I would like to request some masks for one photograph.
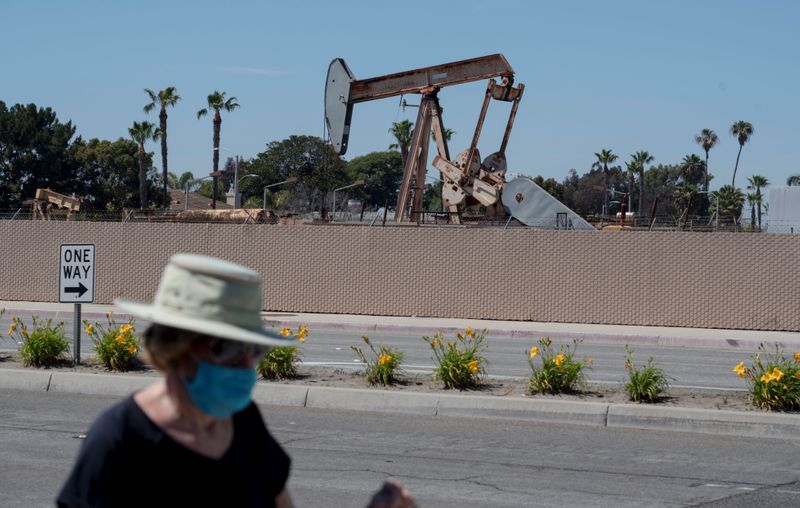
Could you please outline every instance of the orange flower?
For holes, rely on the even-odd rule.
[[[124,336],[125,335],[118,335],[115,339],[116,343],[121,345],[124,344],[125,344],[126,340]]]
[[[379,363],[380,365],[384,365],[388,363],[392,360],[392,356],[388,354],[381,354],[379,358]]]
[[[529,361],[532,360],[538,355],[539,351],[538,347],[534,346],[532,346],[530,350],[529,357]]]
[[[279,333],[282,336],[289,336],[291,333],[291,329],[287,327],[285,327],[281,329]]]
[[[743,378],[747,376],[746,372],[746,368],[744,362],[741,362],[738,364],[732,369],[734,373],[736,373],[738,376]]]
[[[131,345],[128,347],[128,351],[132,354],[135,354],[137,351],[138,350],[136,346],[135,345]]]
[[[471,373],[477,373],[479,369],[479,364],[478,360],[474,360],[470,362],[469,361],[468,368],[470,372]]]
[[[556,366],[561,366],[565,358],[566,357],[562,354],[559,354],[553,358],[555,359],[553,360]]]
[[[468,336],[473,337],[475,336],[473,329],[469,326],[467,326],[465,330],[465,334]]]

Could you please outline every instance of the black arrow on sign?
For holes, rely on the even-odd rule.
[[[79,286],[75,287],[65,287],[65,293],[78,293],[78,297],[82,297],[81,296],[88,291],[88,288],[81,283],[79,283]]]

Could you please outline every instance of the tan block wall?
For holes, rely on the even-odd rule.
[[[619,233],[451,228],[179,224],[1,221],[5,267],[0,274],[0,300],[57,301],[58,254],[61,243],[96,243],[95,303],[109,303],[118,296],[150,301],[162,269],[172,253],[191,252],[212,255],[243,264],[264,274],[264,308],[276,311],[338,313],[614,324],[800,331],[800,235],[654,232]]]

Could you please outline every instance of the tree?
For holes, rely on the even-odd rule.
[[[760,207],[761,201],[761,196],[753,192],[746,194],[747,201],[751,208],[751,219],[750,226],[752,231],[755,231],[756,227],[756,204]]]
[[[208,114],[210,110],[214,110],[213,127],[213,148],[212,152],[213,170],[212,174],[216,175],[218,170],[220,139],[220,133],[222,120],[221,115],[221,111],[231,112],[235,109],[240,107],[235,96],[226,99],[226,92],[215,91],[211,94],[207,96],[207,107],[202,109],[197,112],[197,118],[199,119]],[[216,192],[212,193],[212,208],[216,208]],[[212,189],[216,191],[217,183],[217,176],[213,176],[213,182]]]
[[[288,179],[290,177],[298,177],[298,182],[291,187],[292,191],[287,203],[293,205],[297,204],[310,209],[317,209],[324,206],[327,194],[335,188],[349,182],[347,177],[345,161],[335,153],[330,145],[318,137],[293,135],[281,141],[272,141],[266,145],[266,149],[249,162],[249,172],[261,176],[260,181],[253,178],[246,180],[247,184],[240,189],[245,196],[262,190],[264,185]]]
[[[388,149],[399,149],[402,157],[403,167],[407,164],[409,146],[413,137],[413,123],[407,120],[393,123],[389,131],[395,138],[397,142],[390,145]]]
[[[748,122],[740,120],[733,123],[730,128],[731,135],[736,136],[740,147],[738,152],[732,180],[731,186],[735,188],[735,179],[742,149],[745,143],[747,143],[754,132],[753,126]]]
[[[631,155],[632,159],[636,164],[639,175],[639,203],[638,212],[640,215],[644,215],[644,195],[645,184],[644,180],[645,164],[651,164],[655,158],[646,151],[639,151]]]
[[[149,113],[158,106],[160,108],[159,119],[159,127],[160,133],[163,182],[163,205],[165,209],[169,207],[170,203],[170,199],[167,191],[168,171],[167,144],[167,107],[173,107],[180,100],[180,96],[177,95],[175,87],[170,86],[156,93],[153,90],[145,88],[145,93],[150,97],[150,102],[144,106],[144,112]]]
[[[354,158],[347,163],[347,172],[351,181],[361,179],[365,180],[365,184],[354,189],[364,199],[365,203],[375,206],[383,206],[387,200],[396,197],[401,183],[404,170],[400,153],[394,151],[374,152]]]
[[[793,175],[788,177],[786,182],[787,186],[800,186],[800,174],[796,174],[798,175]]]
[[[131,137],[138,146],[138,150],[137,154],[139,163],[139,186],[140,208],[143,209],[147,208],[147,153],[145,149],[145,144],[149,141],[156,141],[161,135],[160,130],[153,124],[147,121],[141,122],[134,121],[133,126],[128,129]]]
[[[52,108],[41,108],[32,103],[27,105],[17,104],[7,108],[4,102],[0,101],[0,207],[7,208],[21,206],[23,200],[33,198],[37,188],[48,188],[67,195],[80,185],[74,176],[75,165],[72,155],[74,149],[72,139],[76,131],[71,122],[61,123]]]
[[[92,139],[87,142],[76,140],[74,154],[76,167],[74,192],[84,200],[84,209],[104,211],[120,211],[124,208],[132,208],[137,206],[139,180],[138,143],[128,139],[120,138],[115,141]],[[146,154],[145,166],[149,168],[152,163],[152,155]],[[156,190],[151,181],[147,181],[149,190]]]
[[[757,209],[758,226],[759,232],[761,229],[762,209],[763,197],[761,191],[761,189],[769,185],[769,181],[766,177],[759,175],[754,175],[748,178],[748,190],[754,190],[756,195],[754,202],[758,208]]]
[[[704,161],[695,154],[685,155],[680,166],[681,172],[681,176],[684,182],[696,186],[704,181],[705,167]]]
[[[638,166],[635,160],[629,162],[625,162],[627,174],[627,181],[628,203],[627,202],[628,209],[628,213],[632,211],[633,196],[634,176],[638,168]]]
[[[718,190],[712,192],[712,197],[716,198],[713,202],[718,203],[719,208],[716,211],[721,221],[726,217],[730,218],[735,224],[741,215],[745,200],[745,196],[740,189],[730,185],[725,185]]]
[[[619,157],[613,153],[612,150],[603,149],[598,153],[593,154],[597,157],[597,163],[602,167],[603,173],[604,201],[604,208],[603,213],[608,215],[609,211],[608,181],[608,164],[612,163]]]
[[[695,136],[695,142],[702,147],[706,155],[705,162],[705,180],[703,190],[707,192],[709,183],[708,174],[708,166],[709,152],[718,142],[718,137],[714,131],[710,129],[702,129],[701,133]]]

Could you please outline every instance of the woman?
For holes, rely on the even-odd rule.
[[[151,364],[165,373],[163,378],[111,407],[98,418],[87,434],[74,468],[57,499],[58,506],[259,506],[285,508],[294,506],[286,487],[291,459],[269,433],[250,395],[257,379],[254,368],[269,346],[287,345],[294,341],[263,328],[259,314],[261,307],[260,274],[244,267],[206,256],[179,254],[172,257],[165,269],[153,305],[121,300],[114,301],[123,311],[153,323],[144,335],[145,352]],[[373,506],[414,506],[406,490],[392,483],[373,498]]]

